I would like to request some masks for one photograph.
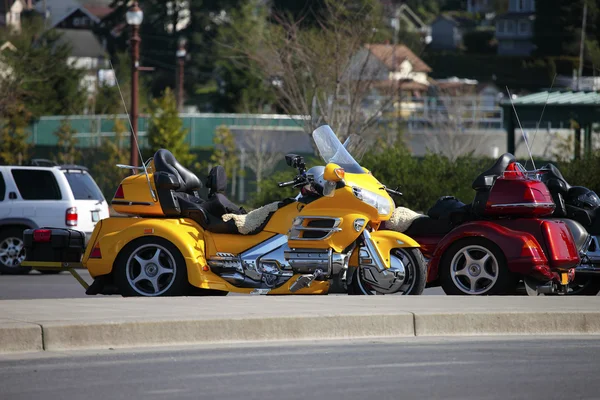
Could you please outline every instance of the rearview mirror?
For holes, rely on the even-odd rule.
[[[303,157],[295,154],[286,154],[285,158],[287,165],[293,168],[297,168],[304,163],[304,161]]]

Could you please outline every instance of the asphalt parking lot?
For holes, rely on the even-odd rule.
[[[74,278],[69,273],[63,272],[57,275],[45,275],[33,270],[29,275],[20,275],[16,276],[6,275],[0,275],[0,300],[17,299],[34,299],[57,298],[77,298],[88,297],[84,290]],[[445,295],[441,288],[425,289],[424,295]],[[87,271],[80,271],[81,276],[88,282],[93,281]]]
[[[153,349],[34,353],[30,355],[0,355],[0,392],[8,399],[48,399],[84,398],[90,400],[145,398],[149,399],[331,399],[449,399],[463,400],[548,399],[597,399],[600,386],[597,377],[600,342],[597,337],[527,338],[428,338],[329,341],[260,345],[190,346],[157,350]]]

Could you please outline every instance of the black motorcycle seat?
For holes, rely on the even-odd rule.
[[[467,212],[466,205],[459,200],[452,196],[444,196],[437,200],[437,201],[427,212],[428,216],[433,219],[449,218],[453,214],[462,214]]]
[[[453,229],[453,225],[450,220],[445,218],[441,219],[435,219],[428,216],[423,216],[414,220],[407,230],[403,233],[411,237],[415,238],[434,235],[444,235],[448,233]]]
[[[498,159],[492,167],[485,171],[476,178],[472,184],[472,188],[477,191],[488,190],[492,187],[496,179],[501,176],[505,172],[507,167],[512,163],[516,161],[515,156],[510,153],[505,153]]]
[[[174,191],[179,192],[190,192],[199,190],[202,186],[200,179],[193,173],[189,170],[181,165],[170,151],[165,149],[159,149],[154,156],[154,164],[157,172],[166,172],[175,176],[179,181],[179,187]]]

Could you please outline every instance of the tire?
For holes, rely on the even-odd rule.
[[[24,229],[15,227],[3,230],[0,231],[0,273],[10,275],[23,275],[28,274],[31,270],[31,268],[21,267],[20,264],[25,258],[25,251],[23,239],[23,235]]]
[[[392,250],[390,256],[395,258],[404,264],[407,275],[406,279],[407,283],[403,284],[402,288],[406,286],[406,289],[400,293],[400,291],[393,294],[412,295],[421,295],[425,288],[427,277],[427,264],[420,250],[416,248],[398,248]],[[356,268],[352,277],[352,281],[348,288],[348,295],[367,295],[384,294],[382,293],[377,293],[375,289],[369,286],[361,277],[361,268]]]
[[[441,285],[446,295],[503,295],[514,294],[517,281],[508,268],[506,258],[498,246],[486,239],[478,238],[468,238],[457,241],[447,249],[440,264],[440,275]],[[466,254],[471,258],[472,262],[467,263]]]
[[[570,285],[569,291],[567,292],[567,296],[597,296],[600,291],[600,279],[593,277],[584,278],[582,277],[578,279],[576,272],[574,285]]]
[[[137,239],[126,245],[119,254],[114,264],[114,281],[122,296],[127,297],[135,296],[144,297],[171,296],[184,296],[188,294],[190,286],[188,280],[185,260],[176,246],[167,240],[159,237],[152,236]]]

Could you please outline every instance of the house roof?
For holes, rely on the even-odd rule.
[[[72,48],[71,55],[74,57],[89,57],[96,58],[105,57],[106,53],[102,45],[93,33],[87,30],[63,29],[57,29],[58,32],[62,34],[61,43],[68,43]]]
[[[441,19],[451,22],[458,26],[463,27],[473,27],[477,26],[477,22],[470,18],[465,17],[448,13],[443,13],[437,17],[432,24]]]
[[[373,44],[367,44],[366,48],[386,66],[391,71],[394,67],[394,57],[397,66],[401,64],[404,60],[408,60],[412,65],[415,72],[431,72],[432,70],[424,61],[410,50],[407,46],[403,45]]]
[[[579,105],[584,106],[600,106],[600,92],[596,91],[581,91],[577,92],[569,91],[558,91],[550,92],[546,91],[515,98],[512,103],[516,106],[518,105],[525,106],[542,106],[546,105],[567,106]],[[501,105],[510,105],[511,101],[504,100]]]
[[[105,6],[91,5],[84,5],[84,8],[90,13],[96,17],[101,20],[102,19],[113,12],[114,10],[113,8]]]
[[[110,7],[113,1],[114,0],[46,0],[45,2],[39,1],[35,2],[35,9],[39,12],[44,13],[44,2],[45,4],[47,9],[50,13],[51,22],[51,26],[54,26],[61,22],[64,18],[68,17],[75,10],[85,6],[96,7]]]
[[[14,46],[11,42],[7,41],[0,46],[0,52],[4,51],[5,49],[9,49],[13,51],[15,51],[17,50],[16,46]]]

